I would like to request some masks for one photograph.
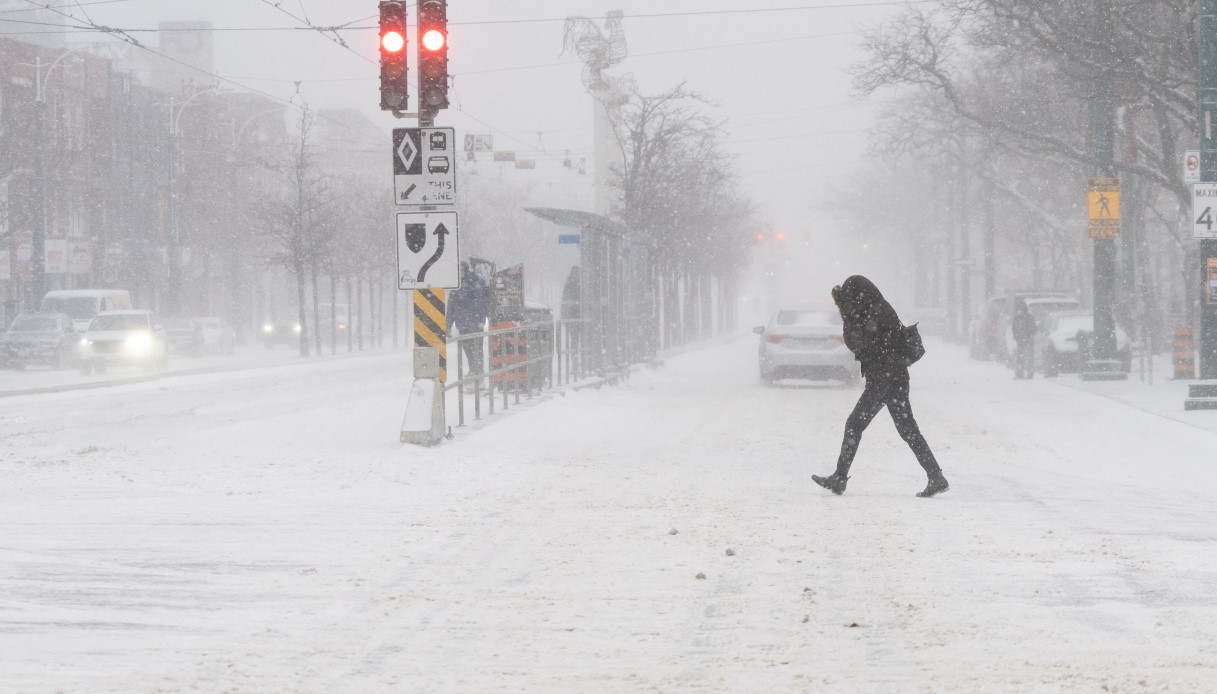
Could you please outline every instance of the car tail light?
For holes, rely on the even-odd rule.
[[[765,338],[766,342],[776,344],[780,344],[784,340],[786,336],[782,335],[774,334],[767,334]]]
[[[844,336],[842,335],[834,335],[833,338],[841,344],[845,344]]]

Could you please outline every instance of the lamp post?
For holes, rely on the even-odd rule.
[[[46,87],[53,71],[68,56],[85,48],[79,47],[62,52],[48,67],[44,76],[41,56],[36,56],[33,64],[21,64],[35,68],[35,100],[38,112],[38,140],[35,144],[36,158],[35,168],[39,190],[39,198],[37,219],[31,232],[31,257],[33,300],[36,306],[45,292],[46,278],[45,255],[45,244],[48,228],[48,197],[45,152],[47,146],[46,129],[46,114],[47,110]]]
[[[229,252],[229,275],[231,285],[228,292],[228,314],[234,325],[238,342],[244,346],[247,336],[247,323],[246,316],[240,315],[247,303],[239,301],[238,291],[241,263],[241,252],[243,248],[238,239],[234,238],[227,244]],[[283,111],[284,107],[278,106],[257,112],[247,117],[242,124],[234,129],[232,153],[229,163],[234,172],[229,177],[230,194],[232,203],[231,208],[236,215],[241,208],[241,185],[236,176],[237,159],[236,154],[241,148],[246,129],[262,116]]]

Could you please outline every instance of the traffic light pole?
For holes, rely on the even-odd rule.
[[[1117,350],[1114,311],[1116,264],[1116,242],[1114,238],[1095,238],[1093,242],[1093,334],[1090,358],[1083,368],[1082,378],[1086,380],[1123,380],[1128,377],[1122,365],[1117,359]],[[1095,91],[1091,101],[1089,129],[1091,156],[1096,178],[1115,179],[1114,154],[1114,90],[1110,51],[1114,41],[1113,24],[1109,0],[1100,0],[1095,7],[1096,38],[1095,51],[1096,63],[1104,68],[1094,81]]]

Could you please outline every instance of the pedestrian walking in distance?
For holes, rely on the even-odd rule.
[[[948,483],[913,415],[910,403],[910,383],[908,366],[924,352],[915,326],[905,328],[893,308],[869,279],[855,274],[831,292],[843,318],[845,343],[860,363],[865,382],[864,391],[846,423],[843,441],[835,473],[826,477],[812,475],[816,483],[837,495],[844,494],[853,461],[863,432],[882,408],[886,405],[900,435],[909,445],[928,477],[927,486],[917,497],[931,497],[949,490]]]
[[[1015,379],[1031,379],[1034,372],[1034,344],[1037,327],[1035,319],[1030,312],[1025,302],[1019,301],[1011,325],[1014,340],[1016,344],[1016,351],[1014,359]]]
[[[454,325],[462,336],[485,331],[490,309],[487,288],[477,274],[471,270],[467,262],[462,261],[459,265],[460,288],[449,294],[447,310],[448,331],[451,336]],[[478,375],[483,373],[483,343],[481,339],[466,339],[459,342],[466,357],[468,365],[466,375]],[[475,389],[475,385],[467,385],[466,389],[471,391]]]

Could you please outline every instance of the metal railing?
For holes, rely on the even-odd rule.
[[[611,350],[602,348],[599,356],[594,353],[598,343],[590,339],[588,323],[575,319],[560,320],[544,320],[460,335],[449,339],[449,364],[456,363],[455,378],[445,383],[445,391],[457,390],[457,427],[466,425],[470,407],[474,422],[496,413],[496,407],[505,410],[550,388],[576,384],[591,377],[614,380],[626,374],[628,365],[643,359],[650,342],[642,339],[644,321],[627,320],[624,334],[615,355],[609,354]],[[467,348],[480,356],[480,369],[472,370],[466,354]]]

